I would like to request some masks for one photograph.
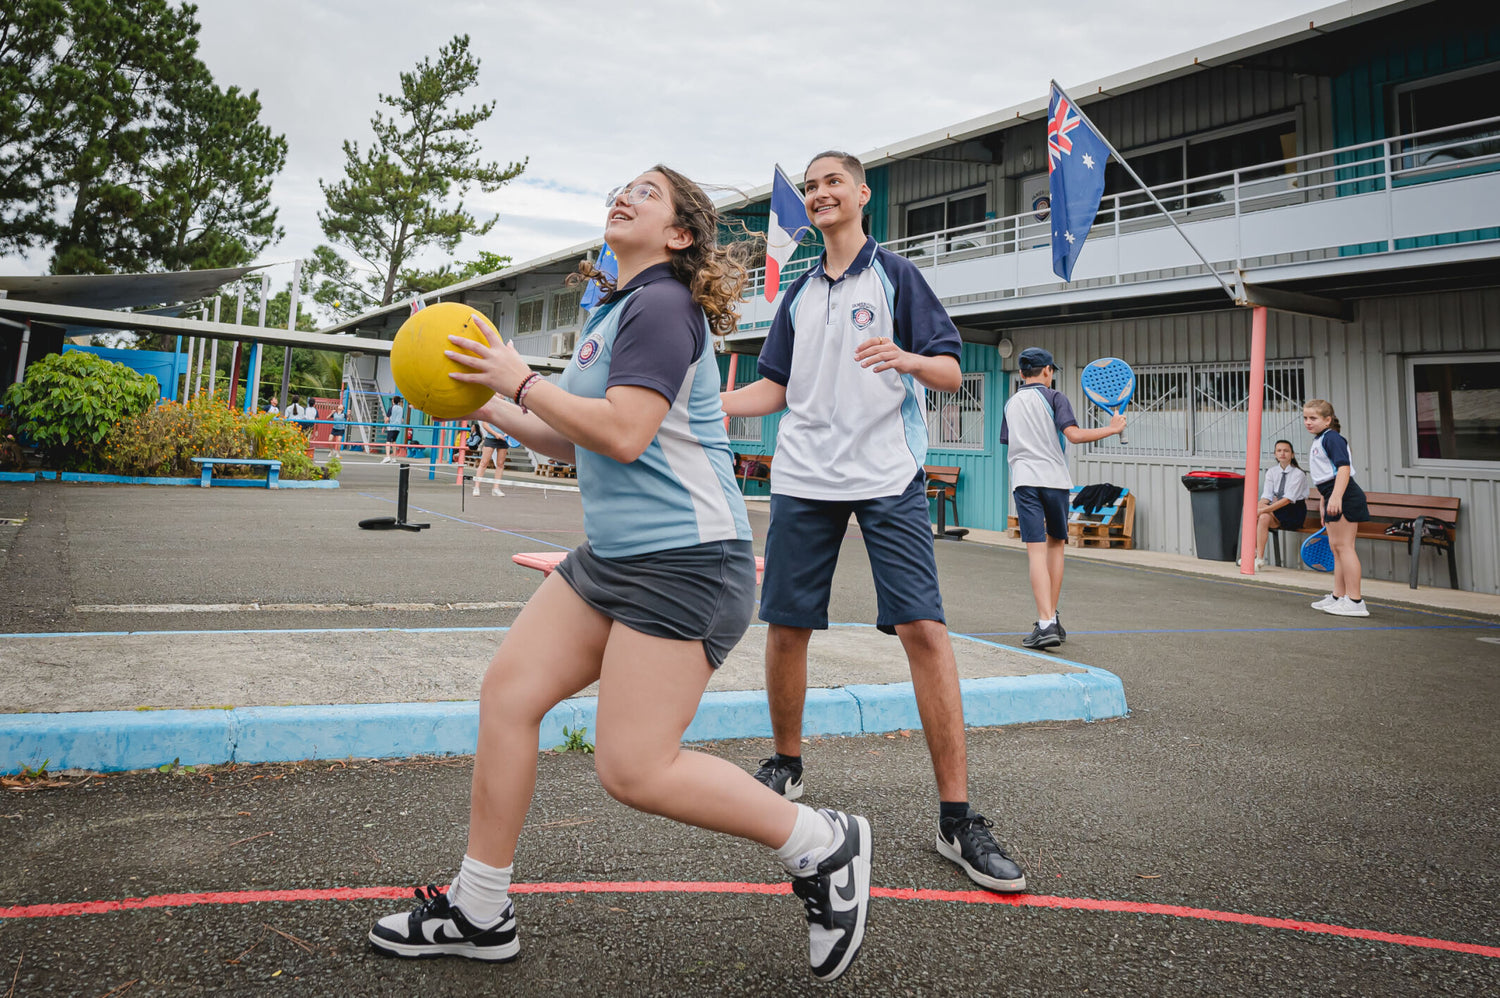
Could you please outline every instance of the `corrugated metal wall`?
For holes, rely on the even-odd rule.
[[[926,463],[941,466],[956,466],[961,469],[957,499],[958,511],[958,526],[997,529],[992,525],[999,523],[1002,528],[1006,517],[1009,491],[1008,467],[997,445],[1008,375],[1000,369],[1000,359],[994,347],[981,344],[965,343],[960,363],[964,373],[984,372],[985,451],[929,448]],[[935,505],[932,516],[936,519]]]
[[[1417,355],[1500,350],[1500,288],[1364,300],[1359,303],[1357,321],[1348,324],[1272,312],[1268,321],[1268,359],[1310,359],[1309,391],[1334,403],[1349,439],[1360,483],[1369,491],[1454,496],[1461,498],[1457,557],[1461,588],[1500,594],[1500,467],[1438,468],[1416,466],[1408,459],[1406,357]],[[1239,310],[1177,317],[1042,327],[1014,335],[1018,348],[1036,344],[1052,350],[1065,368],[1057,387],[1083,406],[1077,384],[1078,366],[1100,356],[1121,356],[1133,364],[1244,362],[1249,358],[1250,312]],[[1135,532],[1139,547],[1192,555],[1191,504],[1179,477],[1192,468],[1243,470],[1243,463],[1224,459],[1111,458],[1104,452],[1084,456],[1081,448],[1069,448],[1076,483],[1108,482],[1129,487],[1138,495]],[[1405,549],[1397,544],[1371,541],[1359,545],[1367,577],[1404,580],[1409,567]],[[1422,552],[1421,584],[1447,586],[1447,568],[1437,551]],[[1309,439],[1295,441],[1299,456],[1305,458]],[[1264,469],[1272,441],[1265,441]]]

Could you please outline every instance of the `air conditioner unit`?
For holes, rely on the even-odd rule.
[[[563,354],[570,355],[574,352],[576,345],[578,335],[577,331],[571,331],[559,334],[562,338],[563,342]]]
[[[567,356],[571,350],[572,346],[569,333],[551,333],[549,355],[553,357]]]

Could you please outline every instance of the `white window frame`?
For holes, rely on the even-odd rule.
[[[579,317],[581,298],[585,287],[580,284],[573,287],[567,287],[551,292],[548,296],[547,308],[549,320],[547,330],[571,329],[580,325]]]
[[[516,305],[516,336],[522,336],[546,331],[546,295],[533,295],[517,300]],[[535,328],[523,327],[523,318],[528,307],[539,303],[542,308],[542,313],[538,316]]]
[[[1500,351],[1487,352],[1451,353],[1410,355],[1404,359],[1404,400],[1408,466],[1415,469],[1423,468],[1480,471],[1494,474],[1500,471],[1500,462],[1468,459],[1423,458],[1418,456],[1418,434],[1415,377],[1415,367],[1421,364],[1478,362],[1476,363],[1500,363]]]
[[[955,393],[926,390],[925,417],[928,432],[928,450],[984,452],[988,445],[985,388],[987,372],[963,372],[960,389]],[[951,414],[958,416],[957,440],[945,439],[945,421]],[[966,422],[973,431],[966,439],[965,431]]]
[[[967,199],[978,196],[983,196],[985,200],[985,213],[991,213],[990,194],[988,185],[980,185],[938,196],[907,203],[902,209],[902,238],[917,238],[921,236],[937,237],[952,228],[949,217],[949,207],[954,201]],[[943,225],[938,229],[915,235],[910,231],[909,216],[912,211],[933,206],[941,203],[944,207]]]

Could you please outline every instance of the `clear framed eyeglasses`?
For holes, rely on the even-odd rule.
[[[652,185],[648,183],[641,183],[633,186],[623,185],[616,187],[605,196],[605,207],[613,206],[617,201],[622,199],[626,205],[634,206],[642,203],[652,196],[662,198],[661,193]]]

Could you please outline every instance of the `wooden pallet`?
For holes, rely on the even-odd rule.
[[[1083,518],[1087,515],[1072,511],[1069,526],[1069,544],[1076,547],[1092,547],[1133,549],[1134,493],[1126,493],[1108,520],[1094,521]],[[1017,516],[1011,515],[1007,519],[1006,536],[1013,539],[1020,539],[1020,533]]]
[[[542,463],[535,469],[538,476],[571,479],[576,478],[576,472],[573,465],[559,465],[547,463]]]

